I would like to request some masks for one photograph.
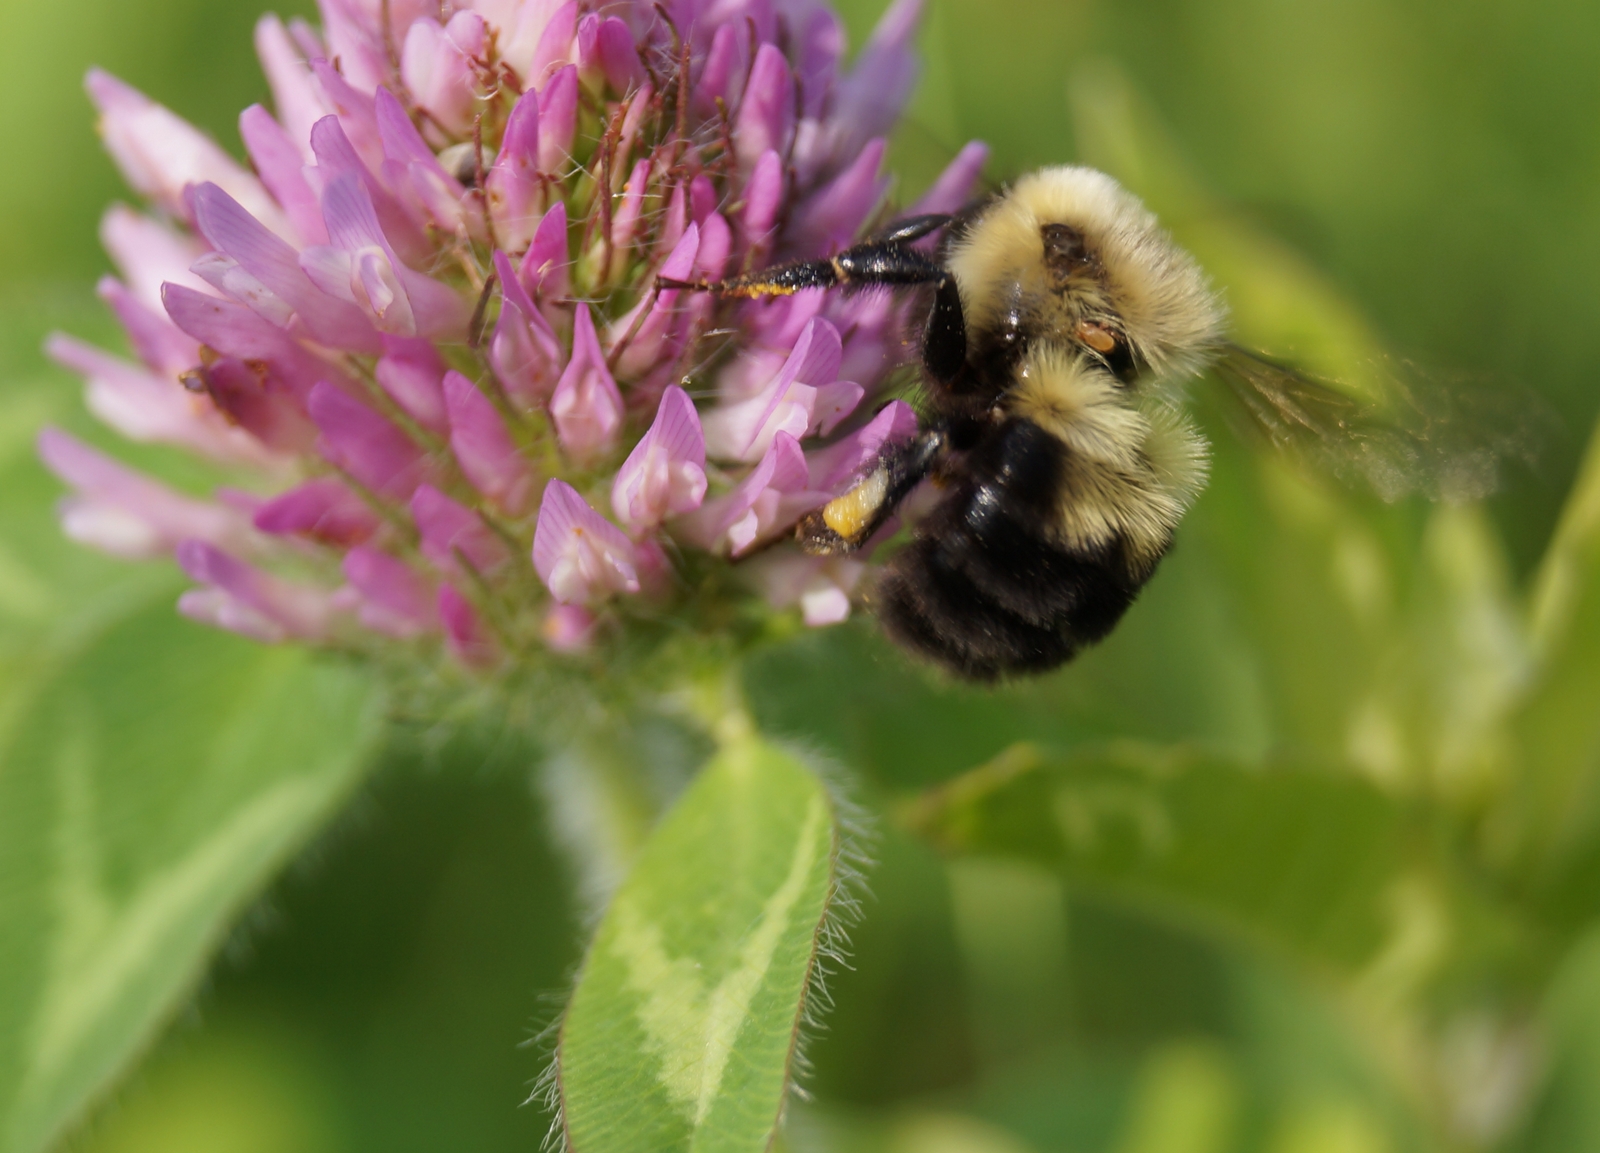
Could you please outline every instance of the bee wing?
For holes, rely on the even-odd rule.
[[[1383,365],[1382,405],[1356,399],[1333,383],[1230,344],[1212,368],[1248,429],[1274,446],[1346,481],[1364,483],[1387,501],[1412,493],[1453,501],[1480,499],[1499,487],[1500,464],[1511,459],[1531,464],[1540,437],[1535,427],[1544,411],[1537,399],[1515,391],[1460,387],[1452,389],[1422,377],[1410,365]]]

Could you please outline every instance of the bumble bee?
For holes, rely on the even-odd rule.
[[[1212,366],[1239,392],[1245,411],[1277,441],[1305,432],[1367,451],[1374,462],[1396,457],[1343,394],[1225,342],[1226,309],[1195,260],[1176,245],[1137,198],[1096,169],[1067,166],[1042,169],[956,214],[912,217],[828,260],[783,264],[734,281],[677,285],[754,298],[816,287],[924,286],[932,295],[920,343],[927,401],[918,436],[885,452],[851,490],[804,518],[796,530],[801,547],[814,554],[846,553],[868,542],[923,480],[931,480],[938,496],[866,593],[892,640],[963,678],[985,680],[1055,668],[1112,631],[1171,546],[1176,527],[1206,481],[1208,443],[1177,406],[1183,383]],[[926,254],[915,242],[939,234],[938,247]]]

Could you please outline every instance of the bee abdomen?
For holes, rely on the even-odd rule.
[[[1065,444],[1030,421],[1013,418],[995,429],[971,452],[966,478],[924,519],[912,543],[892,559],[876,590],[880,617],[893,639],[962,676],[986,681],[1011,673],[1043,671],[1069,661],[1081,647],[1104,638],[1122,616],[1150,574],[1150,566],[1129,566],[1124,541],[1115,535],[1097,544],[1074,547],[1062,544],[1058,532],[1068,449]]]

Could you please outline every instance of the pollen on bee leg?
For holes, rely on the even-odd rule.
[[[879,467],[848,492],[825,505],[822,511],[822,519],[827,526],[845,540],[856,540],[871,526],[881,508],[888,489],[888,471]]]
[[[1110,354],[1117,347],[1117,338],[1111,330],[1100,324],[1085,320],[1077,323],[1075,334],[1078,340],[1096,352],[1102,354]]]

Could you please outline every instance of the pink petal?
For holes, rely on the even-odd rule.
[[[447,575],[458,576],[462,574],[462,559],[480,575],[487,575],[511,559],[511,554],[503,541],[488,528],[478,514],[448,497],[429,484],[418,486],[409,508],[420,535],[420,549],[425,557]]]
[[[525,76],[525,87],[542,89],[554,70],[568,64],[574,65],[574,79],[576,79],[576,40],[578,6],[575,0],[569,0],[551,15],[541,35]]]
[[[333,111],[324,101],[303,53],[298,49],[277,15],[267,14],[256,23],[254,38],[256,49],[272,93],[273,103],[287,139],[295,148],[303,165],[312,159],[309,143],[310,128],[317,120]]]
[[[240,432],[247,434],[272,453],[301,454],[315,450],[316,428],[304,411],[304,398],[310,389],[287,383],[283,374],[269,361],[222,355],[185,373],[184,385],[206,395],[214,407]]]
[[[253,523],[258,530],[273,535],[303,535],[328,544],[345,547],[361,543],[374,535],[381,523],[376,513],[344,484],[336,478],[325,477],[309,481],[264,503],[254,512]]]
[[[139,300],[154,308],[162,307],[162,285],[169,282],[204,290],[204,282],[188,270],[205,249],[197,240],[122,205],[112,205],[105,214],[100,225],[100,239],[127,284]]]
[[[252,541],[248,526],[238,514],[227,507],[191,498],[113,460],[59,429],[47,427],[38,434],[37,447],[42,463],[75,491],[59,508],[64,532],[69,538],[124,558],[145,558],[168,554],[181,540],[193,537],[232,547],[249,547]]]
[[[371,491],[398,500],[408,500],[428,470],[421,451],[402,430],[361,402],[327,383],[318,383],[310,392],[308,409],[321,434],[320,452]]]
[[[887,404],[869,423],[832,445],[808,454],[809,485],[812,489],[841,494],[876,462],[887,447],[907,441],[917,434],[918,424],[915,412],[903,401],[895,400]]]
[[[362,546],[349,551],[341,564],[346,578],[363,600],[357,612],[364,627],[403,639],[437,628],[439,621],[434,588],[430,582],[404,561],[378,549]]]
[[[552,605],[540,629],[546,643],[554,652],[573,653],[586,650],[592,643],[598,622],[594,614],[581,605],[563,604]]]
[[[562,448],[577,463],[593,462],[613,448],[622,423],[623,403],[620,392],[606,365],[587,305],[581,303],[576,310],[572,356],[556,387],[550,403],[550,410]]]
[[[546,197],[539,169],[539,105],[537,93],[530,89],[520,97],[510,113],[498,155],[486,179],[486,191],[499,245],[507,251],[518,252],[528,246],[541,222],[540,217]]]
[[[444,376],[443,391],[450,424],[450,444],[462,471],[470,482],[502,511],[517,516],[525,509],[534,481],[533,472],[518,450],[495,407],[472,382],[458,372],[451,371]]]
[[[953,160],[911,209],[907,215],[954,213],[966,205],[971,199],[974,188],[980,179],[989,155],[988,146],[978,140],[966,144]]]
[[[131,187],[154,200],[174,217],[188,218],[183,190],[189,185],[212,181],[229,190],[249,211],[279,235],[293,235],[291,226],[257,179],[238,164],[206,136],[161,105],[102,70],[92,69],[85,80],[86,87],[101,116],[100,128],[105,143]]]
[[[223,354],[244,360],[266,362],[297,398],[303,398],[318,379],[353,387],[353,383],[343,371],[323,360],[293,338],[238,303],[197,293],[175,284],[164,285],[163,303],[175,326],[199,342]]]
[[[576,65],[559,70],[540,91],[539,150],[539,168],[546,174],[562,177],[573,164],[571,153],[577,125],[579,77]]]
[[[331,237],[334,228],[328,221],[329,207],[326,200],[328,188],[341,178],[354,177],[364,189],[372,211],[379,225],[375,231],[404,259],[425,262],[433,257],[435,246],[420,225],[390,191],[385,189],[355,150],[338,117],[328,116],[317,122],[312,128],[311,143],[317,159],[317,165],[305,171],[322,205],[324,219]],[[340,211],[349,212],[349,208],[341,206]]]
[[[793,77],[782,52],[773,44],[764,43],[758,51],[735,123],[733,136],[735,149],[742,163],[749,169],[768,150],[784,153],[793,130],[795,117]]]
[[[381,169],[393,188],[407,196],[414,209],[446,233],[456,234],[464,230],[475,235],[481,233],[481,215],[475,206],[469,208],[463,185],[442,166],[398,100],[385,88],[381,87],[375,93],[374,102],[379,134],[387,157]]]
[[[457,12],[444,28],[427,16],[412,23],[407,31],[401,56],[401,77],[419,106],[447,131],[463,136],[470,130],[476,103],[476,74],[472,60],[485,55],[486,31],[483,19],[474,12]]]
[[[785,177],[781,158],[775,150],[767,150],[756,161],[744,191],[745,205],[741,223],[747,246],[761,247],[767,244],[775,228],[785,192]]]
[[[884,140],[880,138],[868,142],[851,164],[827,185],[810,196],[786,238],[803,250],[835,251],[848,245],[876,209],[888,187],[889,177],[879,175],[886,148]]]
[[[532,554],[536,571],[560,604],[584,604],[618,593],[640,591],[633,545],[621,531],[594,511],[574,488],[560,480],[552,480],[546,486],[539,511]]]
[[[673,385],[664,391],[654,423],[620,468],[612,487],[612,506],[618,521],[635,536],[654,529],[667,517],[690,513],[703,503],[706,491],[705,445],[698,415],[685,390]]]
[[[635,307],[616,321],[611,329],[613,349],[616,341],[625,339],[629,342],[617,358],[617,370],[622,376],[636,378],[643,376],[650,370],[664,365],[670,369],[679,352],[683,313],[680,303],[680,289],[660,289],[643,297]],[[660,269],[658,275],[663,278],[683,280],[691,277],[699,247],[699,227],[691,224]]]
[[[837,130],[836,156],[851,156],[870,138],[887,133],[896,123],[916,81],[918,63],[913,40],[921,19],[924,0],[895,0],[883,14],[868,43],[864,46],[840,91],[830,119]]]
[[[326,243],[327,237],[318,201],[304,175],[302,150],[261,105],[251,105],[240,114],[239,131],[249,156],[263,183],[288,215],[300,242],[315,244]]]
[[[770,450],[733,491],[707,502],[699,509],[678,521],[680,531],[692,543],[711,550],[725,550],[735,557],[791,527],[802,514],[827,502],[829,494],[809,490],[806,460],[794,437],[782,432],[775,436]]]
[[[164,313],[153,309],[136,297],[120,282],[108,275],[99,281],[96,288],[97,295],[112,308],[135,351],[150,369],[158,375],[175,381],[182,372],[199,363],[199,344],[176,328]]]
[[[440,587],[437,600],[438,615],[444,626],[447,644],[458,661],[468,668],[482,669],[492,666],[498,657],[498,649],[487,629],[483,626],[471,604],[454,588],[446,584]]]
[[[528,297],[504,252],[496,252],[494,260],[503,294],[503,305],[490,343],[489,356],[497,378],[509,396],[530,410],[542,405],[550,395],[562,372],[562,350],[554,332]]]
[[[633,35],[625,22],[615,16],[607,17],[599,24],[596,45],[598,61],[608,83],[614,92],[624,95],[634,92],[644,81],[644,73],[636,49]]]
[[[796,605],[800,606],[805,624],[809,627],[820,627],[841,622],[850,615],[851,597],[865,574],[867,565],[855,558],[806,556],[793,551],[775,549],[749,562],[748,572],[772,607],[779,610]]]
[[[528,294],[543,304],[558,301],[570,295],[570,259],[568,247],[568,231],[565,204],[558,199],[540,222],[518,271],[519,281]]]
[[[193,579],[210,587],[197,596],[192,592],[180,599],[179,610],[193,619],[237,631],[261,640],[274,641],[290,638],[321,640],[328,634],[334,612],[327,591],[290,583],[258,569],[202,540],[186,540],[179,543],[174,553],[181,567]]]
[[[432,342],[417,338],[386,336],[383,341],[385,352],[376,364],[375,375],[382,388],[409,415],[425,428],[444,436],[449,430],[441,384],[447,367]]]
[[[207,402],[190,394],[172,376],[157,376],[94,347],[60,334],[53,334],[47,339],[44,352],[57,362],[87,378],[87,405],[93,414],[127,438],[135,441],[174,444],[225,463],[271,466],[276,460],[245,433],[223,421]]]

